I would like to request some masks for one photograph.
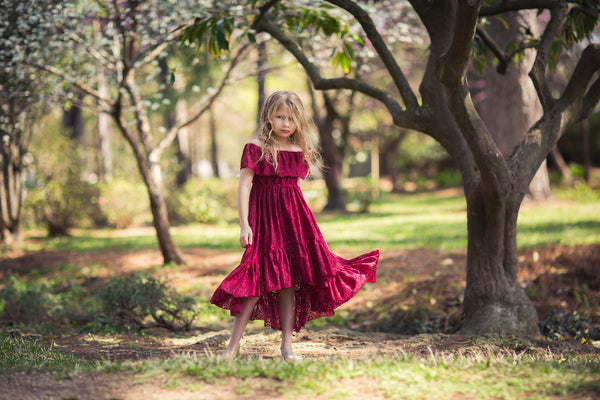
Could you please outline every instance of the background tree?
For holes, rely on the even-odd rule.
[[[588,116],[600,99],[600,81],[596,74],[600,66],[600,45],[591,42],[583,52],[566,86],[557,88],[550,87],[551,65],[564,46],[569,47],[575,42],[587,40],[598,19],[598,2],[588,0],[558,1],[552,0],[531,2],[526,0],[480,1],[443,1],[413,0],[409,1],[430,36],[428,61],[417,94],[410,85],[395,56],[379,32],[376,23],[365,8],[356,2],[347,0],[331,0],[327,2],[346,11],[361,25],[369,45],[386,68],[396,88],[393,92],[347,76],[326,78],[287,31],[291,6],[286,2],[270,1],[266,3],[255,1],[256,11],[251,27],[258,32],[267,32],[297,58],[308,74],[315,88],[321,90],[350,89],[378,99],[385,105],[397,126],[417,130],[430,136],[442,145],[459,167],[463,179],[468,219],[467,280],[464,299],[464,333],[539,336],[536,311],[517,280],[517,219],[520,205],[537,170],[566,128]],[[528,39],[535,50],[535,61],[529,75],[536,90],[537,98],[542,107],[542,115],[523,135],[522,139],[505,158],[496,144],[489,129],[476,111],[469,90],[466,76],[469,68],[477,29],[483,18],[534,7],[550,16],[539,37]],[[304,11],[305,18],[290,27],[300,29],[306,23],[319,26],[324,32],[344,39],[345,29],[323,17],[323,7]],[[348,66],[352,57],[344,40],[337,60]]]
[[[220,94],[238,58],[233,56],[218,86],[192,106],[189,117],[178,121],[168,130],[162,123],[154,125],[151,121],[152,111],[159,108],[164,99],[164,92],[159,89],[156,78],[149,83],[149,77],[160,75],[160,59],[170,47],[175,45],[181,33],[175,28],[189,17],[190,9],[201,13],[202,5],[194,1],[144,1],[129,0],[122,2],[99,2],[83,3],[79,25],[81,29],[66,33],[88,69],[88,74],[81,76],[70,74],[68,69],[49,64],[34,64],[41,70],[52,72],[94,100],[99,111],[110,115],[116,127],[128,144],[133,153],[139,171],[147,190],[159,246],[165,263],[182,263],[183,258],[171,235],[164,191],[163,174],[160,162],[161,157],[180,131],[200,117]],[[97,84],[95,75],[89,72],[100,63],[104,64],[109,91],[103,95],[95,88]],[[88,21],[99,21],[101,36],[94,33]]]
[[[61,29],[69,26],[71,22],[65,16],[69,5],[59,1],[49,1],[33,0],[26,2],[2,0],[0,6],[0,93],[0,241],[7,243],[20,240],[21,209],[24,190],[25,171],[34,161],[32,155],[28,153],[34,123],[47,112],[50,104],[54,101],[55,83],[48,74],[30,67],[27,64],[60,59],[60,54],[65,51],[64,42],[59,34]]]

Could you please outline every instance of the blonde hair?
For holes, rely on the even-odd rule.
[[[283,107],[288,108],[292,119],[296,125],[296,131],[289,137],[289,141],[302,149],[303,158],[311,165],[320,168],[321,164],[319,153],[311,140],[309,130],[312,124],[307,117],[305,111],[302,101],[296,93],[289,91],[276,91],[269,96],[266,100],[263,107],[260,118],[260,122],[261,126],[257,136],[261,144],[262,153],[261,158],[265,157],[274,167],[277,171],[277,157],[278,147],[273,135],[272,122],[275,115],[278,110]]]

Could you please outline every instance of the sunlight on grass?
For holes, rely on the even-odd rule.
[[[242,392],[251,392],[256,387],[293,397],[298,395],[331,398],[362,398],[369,393],[374,398],[407,399],[423,399],[464,397],[482,399],[508,399],[519,398],[538,399],[580,392],[584,393],[600,389],[600,384],[595,378],[600,370],[600,365],[597,360],[584,357],[562,358],[540,355],[524,355],[516,353],[508,356],[480,355],[462,357],[433,355],[421,358],[398,355],[374,356],[356,360],[332,358],[291,363],[276,359],[244,358],[233,361],[219,360],[214,357],[198,357],[194,355],[178,355],[168,359],[130,362],[118,365],[106,364],[99,369],[114,372],[132,372],[154,381],[158,378],[166,378],[165,387],[187,387],[193,390],[190,378],[202,381],[216,389],[220,385],[234,385]],[[203,388],[196,381],[194,387]]]
[[[462,191],[458,191],[396,195],[386,194],[384,199],[372,205],[369,213],[315,213],[315,217],[327,241],[334,251],[344,250],[358,252],[376,248],[381,250],[410,249],[425,247],[449,251],[467,249],[466,204]],[[600,201],[597,196],[588,195],[581,197],[579,189],[570,191],[560,190],[559,195],[560,201],[531,204],[526,203],[522,206],[518,223],[518,244],[520,248],[553,244],[585,244],[600,242]],[[108,229],[96,230],[75,230],[73,236],[49,239],[36,236],[25,245],[25,249],[31,251],[49,249],[97,252],[109,250],[133,251],[158,248],[155,233],[151,226],[137,229],[120,231]],[[182,249],[198,247],[225,250],[239,250],[239,226],[235,223],[197,224],[172,228],[173,239]]]

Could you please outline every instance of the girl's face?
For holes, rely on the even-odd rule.
[[[271,123],[273,132],[275,136],[274,139],[279,142],[286,141],[296,130],[297,126],[293,119],[288,107],[282,106],[274,113]]]

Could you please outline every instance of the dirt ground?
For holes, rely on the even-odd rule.
[[[431,356],[510,353],[571,354],[589,354],[600,358],[600,342],[589,339],[585,344],[573,337],[555,341],[508,338],[501,340],[467,337],[442,332],[451,332],[455,324],[460,324],[460,301],[464,287],[465,254],[457,253],[450,254],[430,249],[392,251],[382,253],[378,273],[378,283],[368,285],[338,311],[349,318],[351,329],[327,325],[303,329],[294,339],[295,351],[308,360],[330,357],[357,359],[376,354],[399,354],[427,357]],[[259,388],[242,395],[234,390],[235,379],[220,385],[204,385],[201,390],[170,388],[163,382],[127,374],[75,374],[61,377],[55,374],[23,373],[0,375],[0,399],[126,400],[151,399],[179,400],[192,399],[250,399],[260,395],[261,399],[280,398],[278,393],[261,392]],[[527,250],[520,253],[520,281],[535,303],[541,321],[557,308],[581,313],[596,326],[600,326],[599,304],[600,300],[600,245],[570,247],[556,246]],[[147,335],[124,335],[108,338],[86,334],[43,337],[41,342],[82,359],[122,361],[172,357],[176,353],[196,354],[200,356],[219,354],[228,340],[229,326],[225,324],[196,328],[184,335],[176,336],[156,330]],[[19,254],[0,262],[0,278],[10,273],[25,274],[34,269],[48,274],[66,264],[95,265],[100,278],[116,274],[130,274],[161,263],[159,251],[143,250],[134,252],[115,251],[89,254],[44,251],[28,254]],[[187,264],[166,276],[173,286],[199,284],[214,288],[239,260],[241,253],[221,250],[193,249],[185,253]],[[244,357],[279,357],[279,333],[262,327],[259,323],[252,323],[242,342],[241,351]],[[439,317],[433,333],[407,334],[380,332],[382,328],[405,323],[399,319],[413,318],[415,329],[423,329],[412,310],[417,308]],[[368,382],[352,382],[357,398],[369,398]],[[363,311],[382,308],[389,311],[390,318],[382,321],[379,313]],[[593,394],[575,396],[571,399],[600,398]]]

